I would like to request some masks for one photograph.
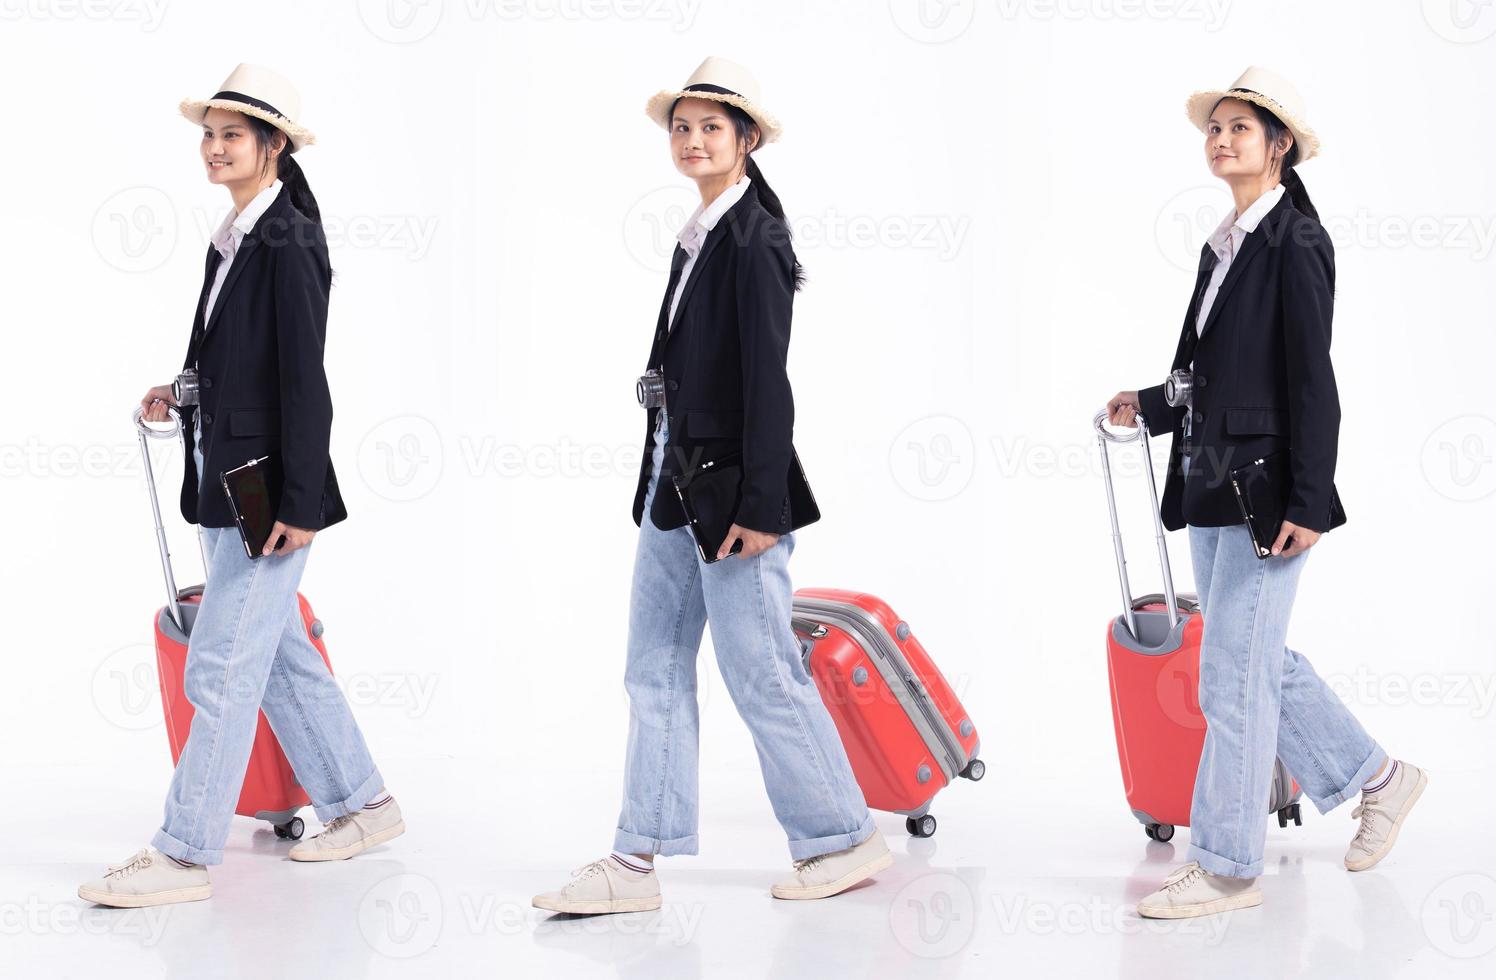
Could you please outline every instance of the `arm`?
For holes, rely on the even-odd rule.
[[[326,473],[332,414],[332,403],[323,365],[328,299],[328,266],[325,246],[321,242],[307,243],[293,239],[278,247],[274,282],[281,407],[281,446],[285,481],[277,519],[295,528],[312,529],[318,528]]]
[[[1326,233],[1321,228],[1312,241],[1304,241],[1292,234],[1286,237],[1282,287],[1282,308],[1290,421],[1292,490],[1284,520],[1300,527],[1322,532],[1328,525],[1340,419],[1337,387],[1330,356],[1334,274],[1333,248]]]
[[[734,522],[744,528],[777,534],[785,529],[780,523],[781,509],[788,492],[788,473],[792,459],[793,397],[787,373],[787,359],[793,299],[792,262],[787,245],[781,249],[765,239],[763,225],[756,226],[737,258],[736,284],[744,409],[742,501]]]

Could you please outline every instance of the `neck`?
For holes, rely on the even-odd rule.
[[[273,174],[265,179],[253,182],[247,181],[238,182],[229,188],[234,205],[235,211],[242,214],[251,201],[263,190],[271,186],[277,178]]]
[[[1231,181],[1230,185],[1238,217],[1257,200],[1280,183],[1276,176],[1256,176],[1241,178]]]
[[[725,191],[739,181],[743,174],[737,171],[722,175],[714,175],[698,179],[698,189],[700,193],[703,206],[708,206]]]

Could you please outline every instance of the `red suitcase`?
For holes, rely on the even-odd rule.
[[[794,627],[801,638],[804,660],[834,721],[869,807],[906,815],[906,829],[915,837],[930,837],[938,824],[928,809],[935,795],[958,776],[977,781],[984,775],[977,732],[956,695],[909,628],[884,601],[865,593],[845,590],[808,588],[796,591],[793,604]]]
[[[163,525],[147,438],[169,438],[181,435],[181,420],[175,409],[170,409],[174,425],[169,429],[155,429],[143,420],[140,408],[135,410],[135,419],[155,522],[155,529],[169,602],[155,616],[155,648],[167,733],[174,766],[179,759],[191,728],[194,709],[183,690],[189,636],[205,585],[177,589]],[[279,838],[300,839],[305,823],[296,813],[311,802],[299,783],[263,712],[259,714],[256,734],[236,813],[271,822]],[[310,639],[332,671],[322,638],[323,628],[305,597],[298,594],[299,609]]]
[[[1194,785],[1207,726],[1198,703],[1199,658],[1203,621],[1196,595],[1175,593],[1149,450],[1147,424],[1140,414],[1138,428],[1120,436],[1107,428],[1105,411],[1095,418],[1124,612],[1109,622],[1106,642],[1115,733],[1126,799],[1151,840],[1170,841],[1177,826],[1189,826]],[[1132,598],[1118,519],[1107,444],[1139,441],[1154,520],[1165,593]],[[1299,787],[1278,760],[1266,812],[1277,814],[1279,825],[1300,824]]]

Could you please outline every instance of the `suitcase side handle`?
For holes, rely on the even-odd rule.
[[[1123,444],[1136,441],[1140,448],[1155,528],[1155,537],[1164,587],[1164,596],[1171,630],[1178,622],[1178,605],[1175,593],[1149,445],[1149,431],[1146,417],[1141,413],[1136,413],[1137,427],[1129,433],[1115,433],[1107,425],[1108,413],[1102,409],[1093,420],[1100,451],[1125,623],[1130,634],[1137,639],[1137,630],[1133,599],[1127,574],[1125,555],[1118,518],[1108,445],[1112,443]]]

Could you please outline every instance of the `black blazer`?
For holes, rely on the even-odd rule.
[[[292,205],[285,186],[240,244],[205,329],[202,310],[221,258],[211,243],[208,248],[203,282],[184,368],[197,365],[201,378],[208,379],[199,406],[182,409],[187,450],[180,504],[185,519],[209,527],[228,527],[235,523],[217,478],[220,473],[277,450],[281,454],[284,476],[277,518],[291,526],[320,530],[347,517],[328,452],[333,409],[322,362],[331,272],[322,226]],[[200,497],[193,448],[193,413],[200,410],[206,480]]]
[[[670,478],[732,450],[741,449],[743,462],[742,501],[734,522],[745,528],[781,534],[791,526],[788,480],[792,459],[793,398],[786,368],[794,290],[794,255],[787,226],[763,207],[753,183],[709,233],[681,293],[673,325],[667,330],[671,293],[667,284],[646,366],[662,368],[670,432],[650,516],[659,529],[673,529],[687,523]],[[633,523],[640,525],[651,472],[654,428],[658,407],[647,411],[643,457],[633,507]],[[677,243],[677,261],[685,254]]]
[[[1195,332],[1196,316],[1216,260],[1208,244],[1202,250],[1196,285],[1173,362],[1173,369],[1188,368],[1193,357],[1195,382],[1189,478],[1180,472],[1185,408],[1168,407],[1162,384],[1139,390],[1139,401],[1152,433],[1173,431],[1161,516],[1166,528],[1243,524],[1229,478],[1230,469],[1277,450],[1291,449],[1292,489],[1285,520],[1319,532],[1329,527],[1340,415],[1337,390],[1330,354],[1335,268],[1331,239],[1319,222],[1295,209],[1287,192],[1246,238],[1218,290],[1202,334]]]

